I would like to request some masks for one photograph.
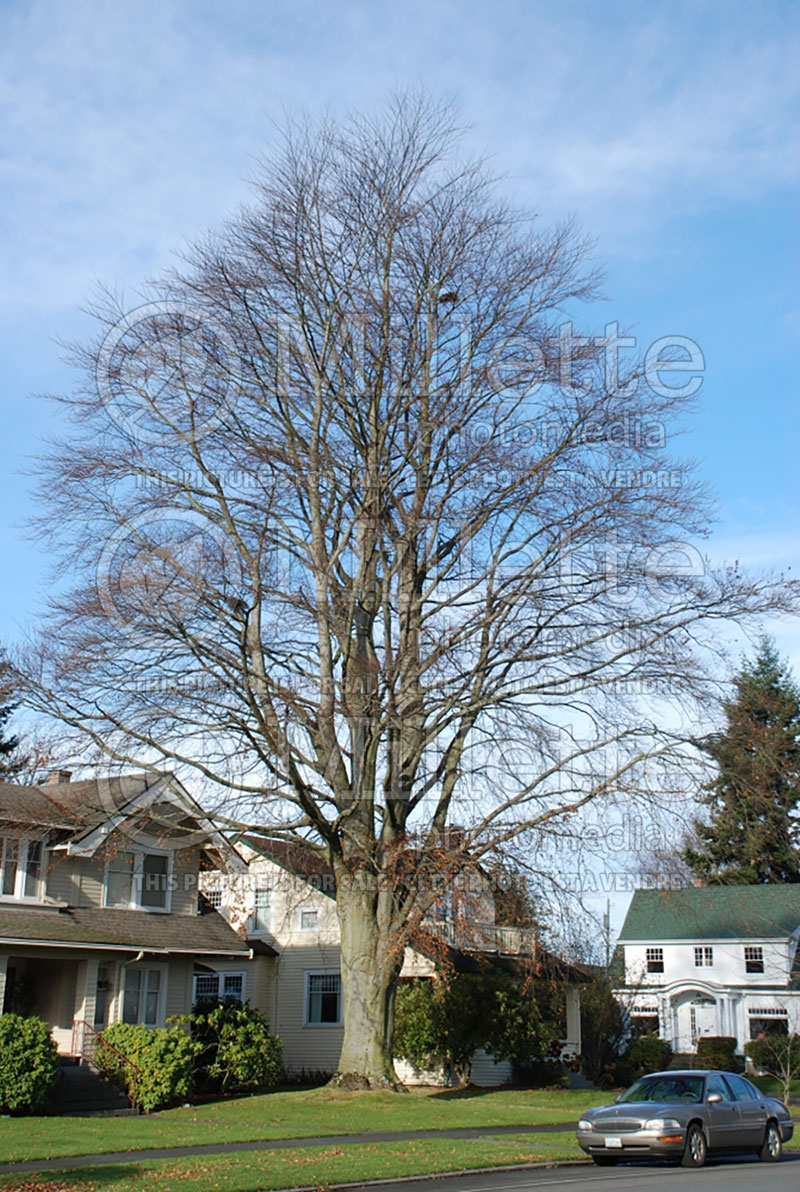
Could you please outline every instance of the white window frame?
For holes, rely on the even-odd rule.
[[[694,947],[694,964],[696,968],[706,968],[714,966],[713,947],[704,945]]]
[[[141,1023],[149,1028],[165,1026],[165,1015],[167,995],[168,971],[168,964],[144,962],[126,965],[122,966],[122,972],[119,993],[119,1005],[118,1020],[124,1023],[125,1001],[125,991],[128,973],[136,971],[141,973],[145,986],[145,994],[147,980],[149,973],[156,970],[161,973],[156,1018],[156,1023],[143,1023],[140,1016],[136,1025]],[[140,1011],[142,989],[140,984]]]
[[[273,893],[272,886],[256,886],[253,890],[253,910],[251,918],[251,934],[258,934],[271,933],[272,925],[273,909],[272,899]],[[268,926],[258,926],[258,913],[260,909],[267,910]],[[265,893],[269,895],[266,908],[260,908],[258,904],[258,896]]]
[[[0,900],[11,900],[30,903],[41,903],[44,899],[46,884],[47,858],[47,837],[39,836],[16,835],[12,833],[0,833]],[[41,854],[38,879],[36,879],[37,889],[34,894],[25,894],[28,875],[28,860],[30,846],[37,844],[41,844]],[[7,853],[9,842],[15,842],[18,850],[13,893],[3,893]]]
[[[109,909],[130,909],[159,914],[170,913],[171,909],[173,866],[174,859],[172,850],[150,848],[146,849],[126,848],[116,856],[133,855],[134,861],[131,877],[131,898],[128,904],[110,904],[108,898],[108,883],[111,861],[117,858],[109,858],[106,862],[103,881],[103,907]],[[167,860],[165,903],[164,907],[142,906],[141,897],[143,886],[143,874],[144,860],[145,856],[165,856]]]
[[[760,945],[745,945],[743,952],[745,971],[749,975],[763,974],[765,971],[764,947]],[[749,969],[747,964],[760,964],[760,968]]]
[[[664,962],[664,951],[663,947],[657,946],[650,946],[645,948],[645,963],[647,973],[662,973],[665,971]],[[651,968],[650,964],[660,965],[659,968]]]
[[[213,977],[217,977],[217,994],[206,994],[202,996],[220,999],[229,996],[236,997],[243,1004],[247,999],[247,976],[245,970],[214,970],[213,972],[193,973],[193,995],[192,1002],[193,1006],[198,1000],[197,987],[198,978],[209,979]],[[224,989],[226,979],[230,977],[241,977],[242,985],[240,998],[237,994],[226,993]]]
[[[315,1029],[341,1028],[343,1024],[343,990],[340,969],[315,969],[304,971],[304,990],[303,1023],[304,1027]],[[310,1020],[311,977],[337,976],[339,980],[338,1003],[338,1016],[336,1022],[318,1022]]]
[[[216,910],[222,910],[224,901],[223,890],[219,887],[205,890],[203,893],[211,907]]]
[[[312,907],[299,908],[298,917],[298,931],[304,932],[310,932],[320,930],[320,909]],[[316,917],[312,926],[306,926],[303,922],[303,917],[308,914],[312,914]]]

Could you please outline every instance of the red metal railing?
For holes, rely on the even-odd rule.
[[[129,1088],[126,1094],[132,1107],[136,1109],[137,1081],[141,1071],[125,1055],[112,1045],[108,1043],[103,1034],[84,1019],[74,1019],[72,1029],[72,1054],[77,1055],[94,1065],[94,1057],[99,1043],[121,1061],[130,1073],[130,1081]],[[88,1030],[92,1043],[92,1047],[88,1048],[85,1034]]]

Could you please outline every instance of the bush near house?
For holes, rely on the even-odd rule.
[[[198,1045],[179,1024],[163,1028],[151,1028],[141,1025],[114,1023],[105,1030],[95,1055],[95,1063],[104,1074],[122,1089],[137,1106],[147,1112],[179,1103],[187,1098],[193,1090],[195,1060],[198,1052]]]
[[[497,1060],[510,1060],[516,1067],[547,1058],[552,1041],[563,1033],[559,1000],[550,987],[540,989],[524,978],[505,973],[488,970],[480,973],[457,974],[448,978],[403,981],[397,991],[394,1048],[396,1055],[409,1061],[417,1068],[425,1068],[443,1060],[451,1066],[462,1084],[468,1083],[471,1057],[476,1049],[483,1048]]]
[[[735,1056],[736,1045],[737,1041],[735,1037],[718,1036],[703,1036],[698,1039],[696,1052],[698,1068],[715,1069],[735,1072],[740,1070],[741,1066]]]
[[[206,1091],[224,1094],[258,1090],[267,1091],[277,1086],[282,1070],[282,1045],[280,1039],[270,1034],[267,1021],[258,1010],[233,998],[199,1001],[186,1021],[198,1048],[195,1059],[195,1079],[197,1087]]]
[[[27,1114],[39,1111],[43,1108],[58,1078],[60,1069],[57,1047],[52,1038],[47,1024],[37,1017],[22,1017],[11,1012],[0,1016],[0,1114]]]
[[[640,1035],[635,1039],[626,1053],[626,1057],[634,1070],[636,1077],[653,1072],[661,1071],[667,1068],[673,1056],[673,1052],[669,1043],[654,1034]]]

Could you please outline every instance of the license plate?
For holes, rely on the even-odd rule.
[[[622,1141],[621,1137],[615,1136],[606,1136],[605,1141],[605,1148],[622,1148]]]

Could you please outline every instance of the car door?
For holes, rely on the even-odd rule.
[[[748,1081],[735,1074],[726,1074],[725,1079],[730,1086],[740,1114],[741,1124],[741,1145],[747,1147],[757,1147],[763,1142],[766,1130],[767,1112],[762,1102],[760,1094]]]
[[[741,1145],[739,1138],[741,1131],[741,1119],[739,1106],[725,1080],[721,1074],[715,1073],[707,1077],[705,1090],[709,1145],[711,1149],[722,1150],[734,1148]],[[707,1098],[713,1094],[719,1095],[722,1099],[709,1104]]]

